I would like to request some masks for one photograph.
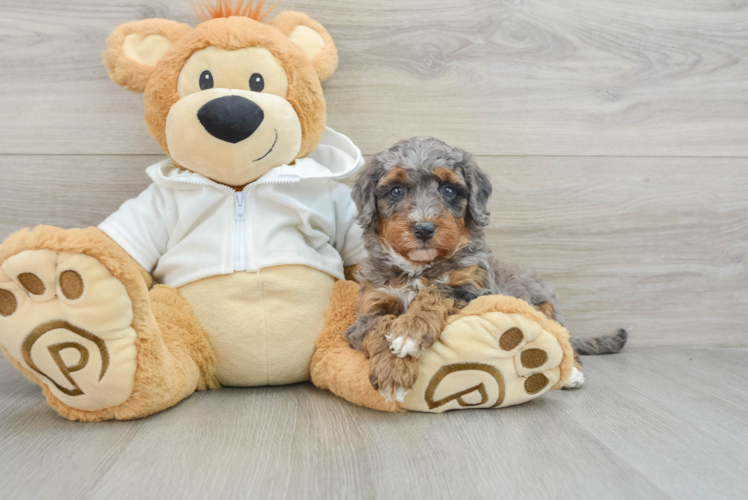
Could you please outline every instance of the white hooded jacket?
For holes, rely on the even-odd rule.
[[[276,167],[238,192],[195,173],[179,169],[168,159],[148,167],[146,173],[155,182],[136,198],[127,201],[98,227],[106,233],[161,283],[177,287],[208,277],[240,271],[256,271],[273,266],[299,264],[318,269],[340,279],[344,278],[343,267],[358,263],[365,255],[361,229],[355,222],[356,208],[350,196],[350,188],[337,181],[356,172],[364,163],[360,150],[345,136],[327,128],[315,150],[306,157],[296,160],[295,164]]]

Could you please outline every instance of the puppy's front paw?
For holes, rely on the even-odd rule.
[[[390,344],[390,349],[392,353],[399,357],[403,358],[407,356],[417,357],[420,353],[420,347],[418,342],[414,339],[404,335],[401,335],[396,337],[391,333],[386,336]]]
[[[370,360],[370,381],[373,387],[379,390],[385,400],[391,402],[394,400],[402,402],[408,390],[412,388],[416,381],[418,374],[418,360],[412,356],[400,357],[390,352],[386,351],[375,355]]]
[[[429,332],[426,326],[417,322],[402,320],[398,320],[393,323],[391,331],[386,334],[386,338],[390,345],[390,351],[398,357],[403,358],[410,356],[417,358],[423,349],[430,347],[437,339],[438,333]]]

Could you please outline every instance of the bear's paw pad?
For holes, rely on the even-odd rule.
[[[41,250],[27,250],[7,259],[0,268],[0,342],[8,355],[38,378],[64,404],[80,410],[93,411],[117,405],[127,400],[132,391],[136,366],[136,333],[132,326],[133,318],[132,302],[124,285],[112,275],[106,267],[90,256]]]
[[[455,409],[505,407],[520,404],[540,396],[556,384],[560,377],[560,366],[564,355],[561,346],[554,336],[545,330],[536,322],[522,315],[497,312],[491,312],[478,315],[466,316],[448,325],[435,345],[421,354],[418,378],[413,388],[407,393],[401,406],[408,410],[438,412]]]

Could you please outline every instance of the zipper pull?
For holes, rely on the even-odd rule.
[[[245,220],[246,218],[245,204],[246,194],[242,192],[237,192],[234,194],[235,202],[235,220]]]

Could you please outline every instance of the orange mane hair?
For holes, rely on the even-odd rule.
[[[261,22],[280,2],[280,0],[263,12],[262,9],[266,0],[259,0],[258,4],[254,7],[254,0],[250,0],[245,4],[245,0],[199,0],[192,4],[194,12],[200,20],[202,22],[218,18],[226,18],[232,16],[243,16]]]

